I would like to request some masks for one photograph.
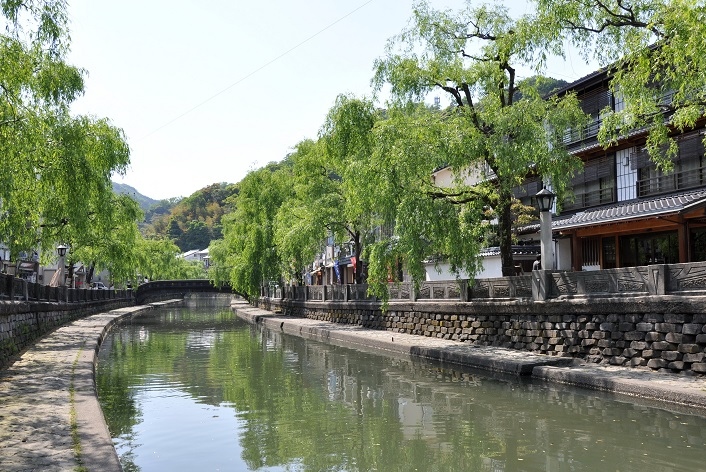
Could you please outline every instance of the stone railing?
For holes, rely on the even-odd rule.
[[[102,300],[125,299],[133,299],[133,294],[132,290],[118,290],[76,289],[65,287],[53,287],[41,284],[29,282],[23,279],[6,274],[0,274],[0,300],[17,301],[47,301],[73,303]]]
[[[150,302],[167,300],[173,298],[182,298],[191,293],[237,293],[230,288],[230,286],[225,285],[217,287],[212,284],[208,279],[187,279],[183,280],[161,280],[148,282],[140,285],[135,292],[135,297],[137,304],[142,304]]]
[[[392,283],[388,285],[389,301],[434,302],[452,301],[463,302],[482,299],[539,300],[562,298],[620,296],[621,294],[642,295],[687,295],[693,293],[706,293],[706,262],[664,265],[665,264],[593,271],[570,272],[566,271],[533,271],[531,275],[469,280],[457,280],[430,282],[422,282],[416,291],[412,282]],[[261,292],[263,298],[303,301],[376,301],[375,297],[367,296],[367,284],[351,285],[263,286]]]

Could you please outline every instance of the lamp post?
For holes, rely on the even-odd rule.
[[[67,246],[61,244],[56,247],[58,257],[59,255],[58,270],[60,271],[59,286],[65,286],[65,257],[67,249]]]
[[[540,213],[540,230],[541,268],[544,270],[554,270],[554,262],[552,242],[552,223],[551,208],[554,202],[556,195],[546,188],[542,188],[536,195],[537,206]]]

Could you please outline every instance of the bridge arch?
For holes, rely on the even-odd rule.
[[[225,285],[218,287],[213,285],[209,280],[203,279],[190,279],[188,280],[161,280],[148,282],[140,285],[135,292],[135,300],[138,305],[150,301],[164,300],[172,298],[183,298],[190,293],[229,293],[239,295],[247,300],[247,297],[233,290],[229,285]]]

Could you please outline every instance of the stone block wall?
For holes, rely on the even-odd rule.
[[[306,302],[286,300],[260,299],[262,306],[276,312],[335,323],[354,324],[373,329],[454,340],[482,346],[496,346],[551,355],[573,357],[596,363],[698,374],[706,374],[706,296],[636,296],[592,299],[570,299],[539,302],[527,301],[412,303],[390,303],[386,312],[378,302]]]
[[[80,318],[105,311],[133,305],[134,301],[130,298],[73,303],[49,302],[20,302],[0,301],[0,368],[8,365],[14,356],[37,339],[55,328]]]

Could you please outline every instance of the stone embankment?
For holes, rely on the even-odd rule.
[[[628,367],[645,367],[658,371],[702,375],[706,373],[706,296],[626,296],[619,297],[602,297],[570,299],[555,299],[544,302],[522,301],[476,301],[472,303],[442,302],[390,303],[387,310],[383,310],[380,303],[360,302],[328,302],[261,299],[262,307],[299,317],[328,322],[466,343],[481,346],[501,347],[520,351],[580,359],[586,362]]]
[[[491,371],[524,375],[545,381],[574,385],[586,388],[658,401],[666,405],[686,407],[690,412],[706,416],[706,378],[702,376],[689,376],[673,373],[668,370],[657,371],[644,367],[631,368],[617,365],[591,363],[581,359],[536,353],[498,346],[486,346],[459,342],[450,336],[421,336],[407,332],[370,329],[360,324],[342,324],[314,319],[281,315],[259,308],[253,307],[242,301],[235,301],[231,306],[240,317],[273,330],[344,346],[372,349],[388,353],[417,356]],[[448,319],[452,323],[460,321]],[[536,337],[528,336],[534,341]]]
[[[85,471],[119,472],[121,468],[96,395],[94,373],[96,354],[106,333],[118,319],[168,304],[181,303],[181,299],[167,302],[121,308],[80,319],[57,329],[37,342],[9,367],[0,373],[0,470],[4,472],[35,471]]]

